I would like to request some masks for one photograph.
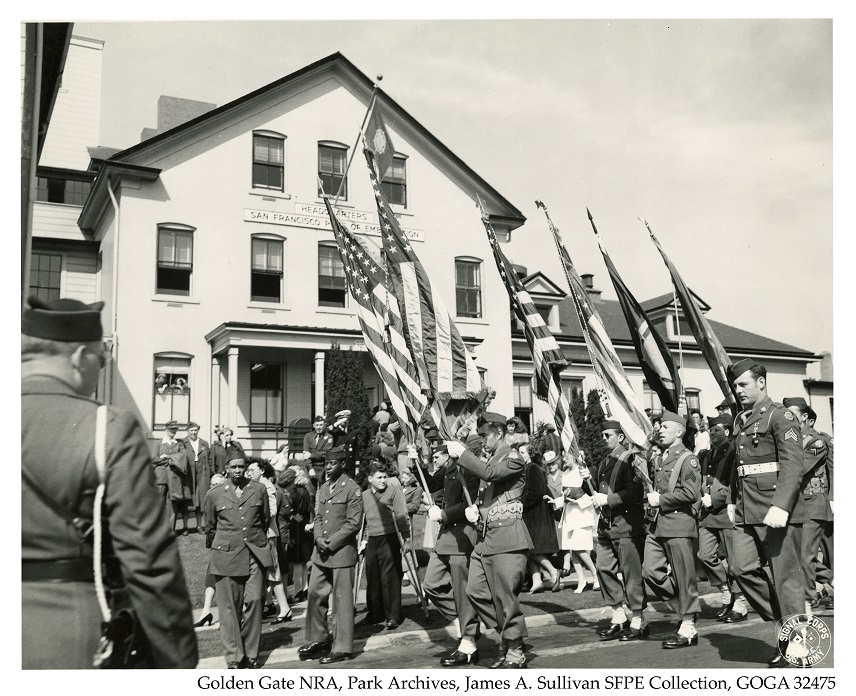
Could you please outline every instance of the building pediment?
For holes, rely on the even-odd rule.
[[[521,282],[525,288],[533,298],[546,299],[558,302],[567,296],[566,292],[543,273],[539,271],[524,277]]]

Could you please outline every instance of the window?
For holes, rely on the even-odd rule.
[[[318,294],[319,306],[326,307],[345,307],[347,287],[344,269],[335,243],[322,243],[318,246]]]
[[[282,429],[283,420],[282,411],[283,392],[282,379],[282,365],[276,364],[252,364],[250,374],[250,389],[251,393],[250,416],[250,428],[256,430],[275,430]]]
[[[546,326],[550,326],[550,313],[552,308],[549,306],[540,305],[536,305],[536,309],[539,314],[542,318]]]
[[[341,200],[347,200],[348,195],[346,174],[348,150],[347,146],[336,143],[318,143],[318,175],[323,190],[319,187],[319,196],[325,193],[334,196],[338,195]]]
[[[562,391],[569,404],[573,402],[573,396],[575,391],[581,397],[583,393],[583,378],[574,378],[570,379],[564,378],[561,381],[561,385]]]
[[[252,242],[251,285],[251,300],[254,301],[278,303],[282,301],[283,260],[283,244],[282,240],[253,237]]]
[[[689,410],[696,409],[700,410],[700,390],[696,389],[685,388],[685,393],[687,404]]]
[[[253,188],[259,188],[284,191],[284,136],[272,133],[268,134],[253,133],[253,163],[252,184]]]
[[[513,384],[514,415],[518,417],[523,421],[527,428],[528,432],[532,433],[532,396],[531,379],[522,377],[513,377]]]
[[[30,294],[44,300],[60,299],[61,283],[62,255],[57,255],[32,252],[31,261],[29,287]]]
[[[191,282],[193,250],[193,233],[192,228],[169,226],[159,226],[158,231],[158,257],[156,291],[160,294],[182,295],[189,296]]]
[[[481,318],[480,264],[479,260],[455,259],[456,281],[456,300],[457,316],[462,317]]]
[[[154,359],[153,408],[153,430],[163,429],[167,422],[171,420],[176,420],[181,428],[187,427],[190,417],[190,376],[191,357],[179,354],[158,354]]]
[[[395,155],[392,162],[381,183],[381,188],[387,199],[390,204],[396,204],[405,207],[407,206],[406,183],[406,157]]]
[[[60,176],[39,176],[37,180],[36,200],[42,202],[59,203],[83,206],[89,194],[92,185],[90,181],[70,179]]]
[[[643,381],[643,392],[644,408],[650,408],[654,412],[662,412],[662,404],[660,399],[656,392],[648,385],[647,381]]]

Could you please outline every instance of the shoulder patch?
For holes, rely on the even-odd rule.
[[[790,410],[784,410],[784,418],[790,421],[794,421],[795,420],[795,416],[793,414]]]
[[[509,459],[517,460],[521,460],[521,456],[517,450],[511,450],[508,456]]]
[[[798,436],[794,428],[790,428],[784,435],[784,441],[791,440],[795,442],[798,442]]]
[[[690,462],[691,467],[696,468],[699,466],[699,463],[697,459],[696,458],[692,458],[691,457]]]

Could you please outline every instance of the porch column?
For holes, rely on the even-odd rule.
[[[216,441],[214,434],[214,427],[220,424],[221,402],[220,388],[221,372],[221,367],[219,359],[212,354],[211,359],[210,388],[209,433],[212,442]]]
[[[236,439],[237,439],[237,419],[238,367],[239,347],[230,347],[228,350],[228,371],[229,393],[229,408],[228,412],[229,418],[228,426],[232,428]]]
[[[324,378],[325,364],[325,354],[322,350],[315,353],[315,407],[316,413],[311,415],[313,419],[315,415],[323,415],[325,412],[325,382]]]

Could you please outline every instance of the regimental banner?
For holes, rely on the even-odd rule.
[[[244,208],[244,221],[287,226],[292,226],[328,230],[332,231],[331,224],[324,205],[302,204],[296,203],[293,213],[277,211]],[[336,214],[348,231],[354,234],[361,234],[380,237],[382,228],[376,223],[377,216],[367,212],[337,209]],[[408,239],[412,241],[424,242],[424,231],[402,228]]]

